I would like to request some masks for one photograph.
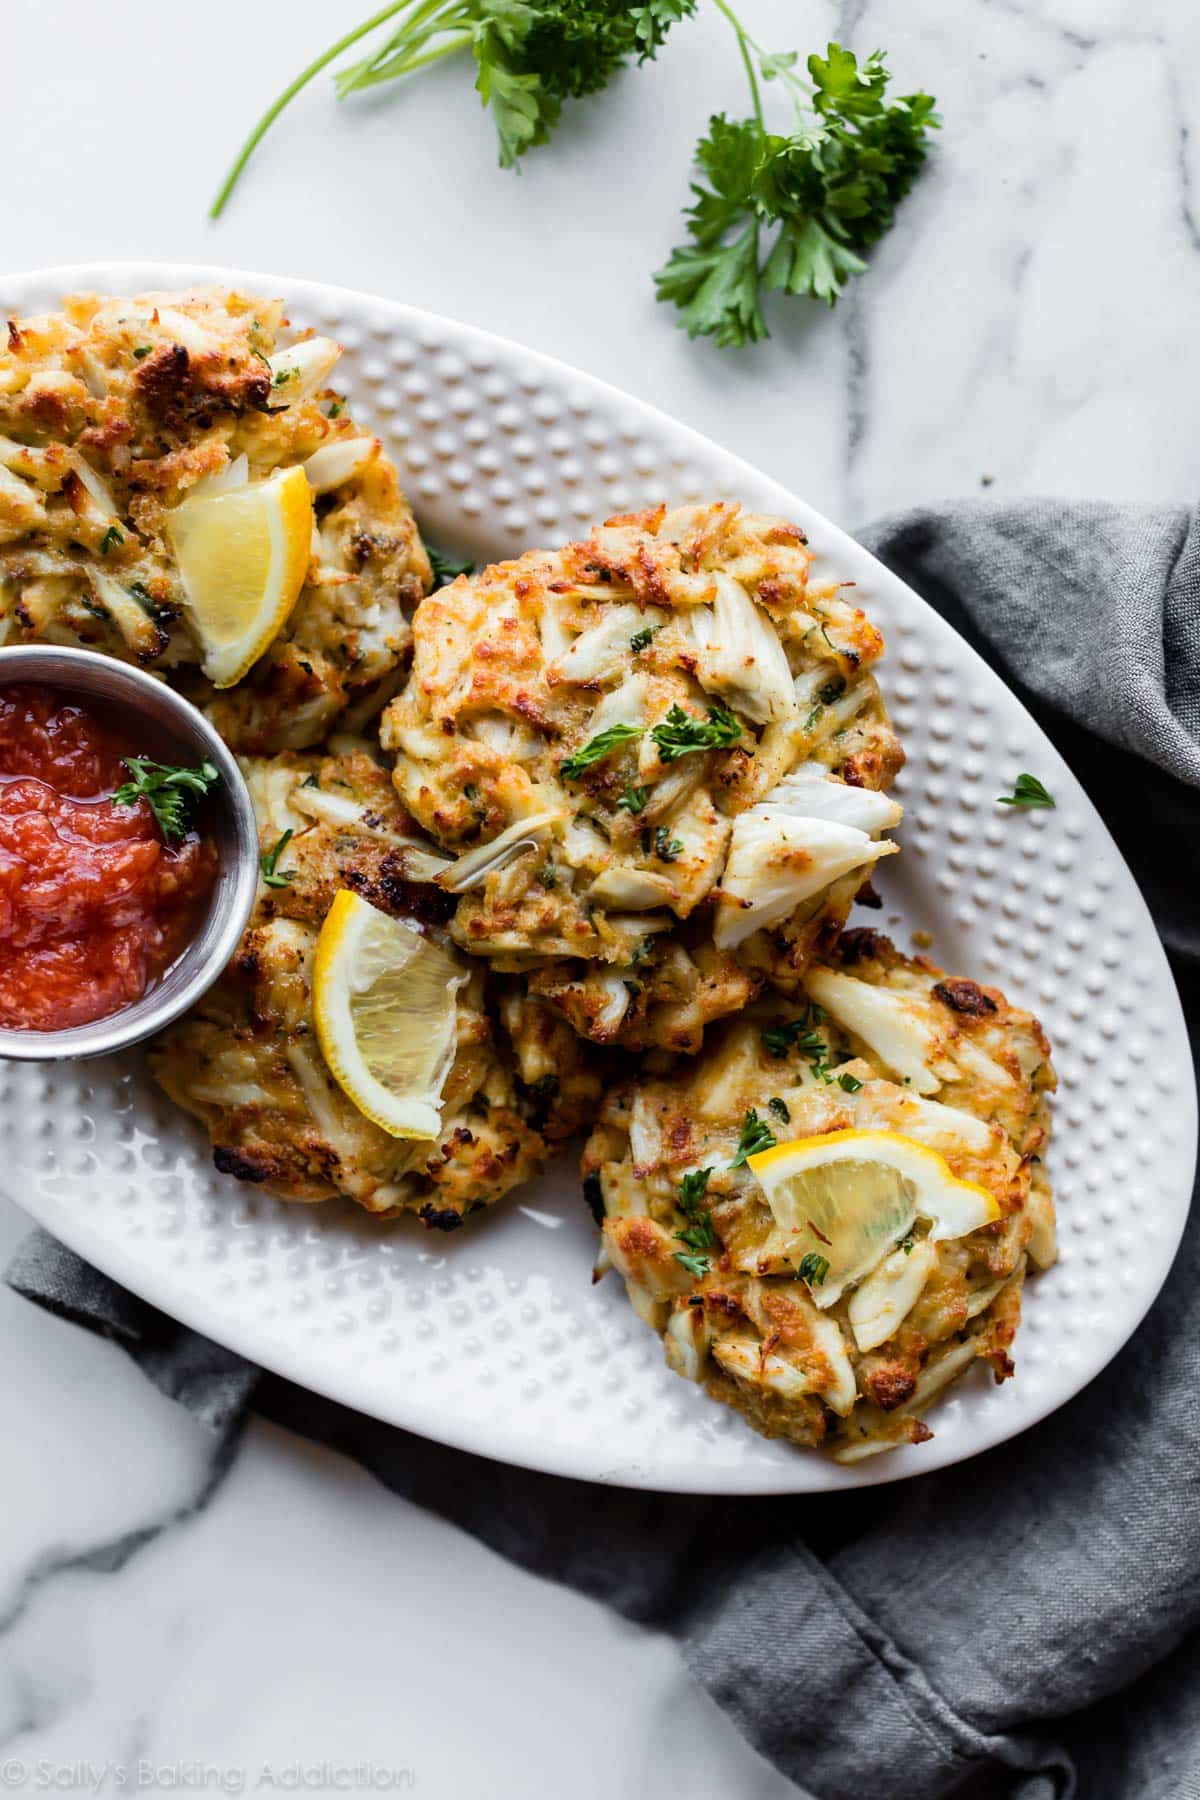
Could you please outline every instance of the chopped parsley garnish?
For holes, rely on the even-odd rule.
[[[124,544],[124,535],[118,526],[114,524],[108,527],[100,543],[100,551],[102,555],[107,556],[110,550]]]
[[[631,785],[627,787],[616,803],[618,809],[622,809],[636,816],[642,812],[649,798],[650,790],[648,786]]]
[[[1017,778],[1011,795],[998,797],[998,803],[1010,806],[1029,808],[1054,808],[1057,804],[1041,781],[1029,773],[1020,773]]]
[[[142,360],[151,353],[152,346],[146,345],[134,347],[133,354],[135,360]]]
[[[335,419],[340,416],[343,409],[342,402],[335,400],[330,406],[327,413],[327,417],[331,419]],[[431,563],[433,560],[432,554],[430,555]],[[429,550],[427,545],[427,555]]]
[[[691,1249],[699,1251],[711,1249],[717,1245],[717,1238],[710,1219],[708,1215],[704,1215],[685,1229],[674,1234],[675,1238]]]
[[[684,848],[683,840],[670,837],[668,828],[663,824],[656,828],[654,835],[654,854],[659,860],[669,863],[678,859]]]
[[[553,889],[557,883],[557,870],[553,862],[547,862],[539,872],[538,879],[541,886],[545,889]]]
[[[646,960],[654,951],[654,938],[650,936],[644,936],[633,950],[631,960],[631,966],[636,967]]]
[[[822,706],[830,706],[841,696],[845,689],[845,681],[840,677],[823,686],[818,692],[817,697]]]
[[[735,1156],[729,1165],[731,1169],[746,1166],[749,1157],[774,1147],[777,1140],[766,1122],[760,1119],[755,1109],[751,1108],[745,1113]]]
[[[822,1285],[828,1275],[830,1267],[829,1259],[817,1253],[809,1252],[802,1259],[797,1270],[797,1277],[814,1285]]]
[[[433,575],[433,585],[435,591],[448,584],[460,576],[473,574],[476,566],[472,559],[457,560],[426,541],[425,547]]]
[[[576,779],[591,766],[604,759],[627,742],[639,738],[642,734],[642,728],[623,723],[617,723],[601,732],[584,745],[580,750],[569,756],[560,765],[560,772],[564,778],[571,780]]]
[[[184,836],[187,830],[188,811],[195,797],[205,795],[220,779],[218,768],[206,760],[197,768],[175,767],[147,758],[132,757],[122,759],[134,779],[117,788],[111,797],[115,804],[132,805],[144,799],[152,811],[165,839]]]
[[[279,388],[290,380],[298,378],[300,372],[298,368],[293,366],[289,368],[285,367],[275,371],[272,382],[272,388]]]
[[[914,1246],[914,1239],[910,1234],[900,1243],[899,1247],[903,1252],[907,1256],[911,1254]]]
[[[654,636],[657,628],[653,627],[645,627],[637,632],[630,638],[629,643],[631,652],[636,655],[648,647]]]
[[[712,1171],[709,1167],[691,1171],[682,1178],[679,1189],[679,1206],[687,1214],[691,1217],[699,1201],[706,1193]]]
[[[685,1251],[673,1253],[673,1257],[697,1279],[706,1275],[711,1267],[711,1256],[703,1253],[716,1249],[718,1240],[708,1213],[700,1210],[700,1203],[706,1192],[712,1169],[706,1167],[686,1174],[679,1185],[678,1204],[690,1223],[686,1228],[674,1234],[675,1238],[687,1247]]]
[[[769,1109],[785,1123],[790,1122],[790,1111],[785,1101],[780,1097],[776,1096],[769,1099],[768,1104]]]
[[[271,850],[260,855],[260,868],[264,884],[271,888],[287,888],[294,878],[295,871],[279,871],[277,867],[280,856],[294,835],[292,829],[288,828],[284,831]]]
[[[825,1039],[816,1028],[824,1019],[824,1013],[816,1005],[808,1005],[800,1016],[791,1021],[765,1028],[762,1033],[763,1046],[773,1058],[781,1059],[795,1050],[809,1062],[816,1077],[827,1084],[832,1081],[828,1066],[829,1047]]]
[[[650,735],[663,762],[670,763],[689,753],[727,747],[738,742],[742,735],[742,727],[733,713],[718,701],[708,709],[707,720],[685,712],[677,703],[672,705],[664,719],[651,729]]]
[[[857,1093],[862,1087],[864,1083],[850,1073],[842,1073],[837,1078],[838,1085],[847,1093]]]

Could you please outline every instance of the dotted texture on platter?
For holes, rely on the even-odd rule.
[[[1022,706],[922,601],[825,520],[765,477],[639,402],[519,347],[385,301],[300,282],[204,269],[114,265],[0,280],[4,314],[52,308],[70,290],[126,292],[214,281],[286,297],[292,322],[331,333],[347,350],[334,379],[393,454],[422,526],[434,540],[490,559],[564,541],[614,510],[721,495],[796,519],[808,533],[822,572],[852,581],[889,645],[879,676],[909,760],[895,791],[906,807],[901,856],[878,876],[886,911],[855,916],[886,928],[907,949],[914,931],[929,931],[941,966],[995,983],[1045,1022],[1061,1081],[1050,1162],[1060,1221],[1061,1262],[1028,1284],[1013,1381],[998,1389],[976,1372],[930,1414],[934,1440],[843,1470],[815,1454],[768,1442],[664,1367],[659,1340],[633,1316],[616,1277],[590,1284],[594,1236],[571,1155],[492,1214],[445,1239],[406,1219],[381,1226],[348,1205],[288,1206],[214,1171],[204,1138],[148,1081],[137,1057],[60,1067],[0,1063],[3,1189],[54,1233],[157,1306],[279,1372],[368,1413],[467,1449],[564,1474],[674,1490],[725,1492],[813,1491],[876,1483],[931,1470],[1003,1441],[1076,1393],[1123,1345],[1164,1281],[1186,1216],[1194,1161],[1195,1111],[1186,1033],[1165,959],[1132,878],[1079,785]],[[1023,813],[995,805],[1022,769],[1039,775],[1059,800],[1056,811]]]

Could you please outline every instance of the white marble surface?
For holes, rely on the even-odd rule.
[[[1188,76],[1200,52],[1200,11],[1177,0],[810,0],[743,0],[743,14],[767,43],[809,49],[836,33],[862,50],[885,43],[902,85],[930,86],[947,118],[940,152],[868,276],[835,313],[795,308],[769,345],[740,356],[689,343],[654,302],[648,276],[675,239],[690,146],[710,109],[742,107],[738,72],[711,0],[650,70],[573,114],[552,152],[534,155],[519,180],[495,170],[490,132],[460,68],[340,113],[326,88],[311,90],[268,141],[221,226],[206,225],[203,210],[226,154],[274,84],[359,17],[363,0],[212,0],[186,13],[144,0],[103,8],[72,0],[6,0],[4,49],[7,143],[4,264],[13,269],[111,256],[201,258],[373,288],[523,338],[646,396],[760,464],[844,523],[941,494],[1058,492],[1152,499],[1195,495],[1200,448],[1186,403],[1200,376],[1200,101]],[[357,1763],[413,1773],[413,1791],[430,1796],[650,1795],[668,1763],[675,1791],[774,1800],[787,1790],[689,1684],[669,1643],[521,1574],[442,1524],[387,1496],[350,1465],[265,1428],[252,1429],[231,1469],[216,1471],[204,1431],[146,1387],[122,1356],[0,1293],[0,1431],[6,1474],[0,1542],[0,1784],[22,1791],[128,1788],[177,1790],[207,1764],[209,1785],[284,1785],[289,1764],[315,1765],[330,1786]],[[22,1214],[0,1201],[0,1252],[19,1241]]]

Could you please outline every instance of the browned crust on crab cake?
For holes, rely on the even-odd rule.
[[[254,917],[226,974],[187,1017],[162,1035],[149,1056],[152,1071],[171,1098],[198,1117],[209,1131],[218,1168],[294,1201],[321,1201],[341,1194],[384,1218],[413,1211],[430,1227],[448,1230],[540,1172],[553,1145],[592,1120],[601,1083],[587,1049],[542,1002],[518,995],[500,998],[483,968],[469,965],[469,978],[457,997],[456,1054],[443,1091],[441,1131],[434,1142],[396,1139],[364,1117],[331,1078],[316,1041],[311,1002],[312,960],[321,923],[339,887],[351,887],[378,908],[440,936],[446,901],[429,880],[442,860],[421,840],[397,800],[389,778],[363,747],[333,755],[289,753],[244,763],[259,819],[262,850],[269,855],[290,831],[274,862],[277,887],[261,884]]]
[[[936,1393],[980,1360],[1001,1380],[1009,1378],[1024,1276],[1055,1258],[1054,1211],[1044,1167],[1054,1077],[1048,1044],[1038,1021],[993,987],[945,976],[925,957],[906,957],[877,932],[851,932],[825,962],[809,970],[804,1001],[761,998],[738,1019],[713,1028],[698,1059],[671,1063],[612,1086],[583,1158],[585,1189],[602,1215],[602,1266],[615,1265],[640,1316],[662,1334],[670,1365],[743,1414],[759,1431],[804,1445],[825,1444],[843,1461],[930,1436],[923,1414]],[[822,1309],[819,1284],[799,1278],[797,1260],[749,1169],[730,1167],[751,1108],[781,1141],[848,1129],[897,1131],[940,1152],[956,1176],[985,1187],[1000,1207],[997,1221],[959,1238],[933,1243],[919,1220],[904,1245],[884,1249],[906,1278],[892,1331],[880,1339],[851,1318],[854,1288]],[[711,1171],[702,1195],[687,1195],[682,1178],[700,1168]]]
[[[873,674],[883,639],[841,583],[815,576],[806,540],[796,526],[721,502],[615,517],[559,552],[535,551],[461,579],[424,601],[414,622],[414,663],[404,690],[383,716],[382,743],[396,753],[395,779],[403,803],[444,850],[463,856],[510,834],[495,865],[461,888],[451,934],[464,949],[530,981],[585,1037],[629,1049],[698,1047],[705,1025],[744,1006],[766,979],[794,989],[811,957],[835,938],[899,809],[887,809],[846,848],[789,841],[742,852],[742,832],[801,770],[834,786],[839,803],[888,787],[903,759]],[[763,887],[773,886],[772,855],[787,898],[762,929],[739,870],[756,859]],[[716,740],[672,756],[682,737]],[[601,756],[594,746],[616,728],[616,742]]]
[[[360,728],[395,691],[412,646],[409,616],[431,581],[429,564],[394,467],[324,384],[338,347],[309,333],[283,340],[283,305],[270,299],[213,289],[122,298],[74,295],[54,314],[12,321],[0,349],[0,643],[44,642],[89,647],[164,673],[205,707],[230,745],[250,752],[311,745],[335,727]],[[172,511],[203,479],[227,474],[244,458],[249,479],[262,478],[330,446],[358,444],[340,480],[316,484],[314,548],[304,588],[283,630],[236,689],[216,695],[199,672],[200,646],[189,625],[187,598],[166,532]]]

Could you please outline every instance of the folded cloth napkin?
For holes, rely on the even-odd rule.
[[[748,1739],[808,1794],[831,1800],[931,1800],[941,1795],[1177,1800],[1200,1792],[1200,1405],[1200,1221],[1193,1223],[1161,1299],[1118,1362],[1070,1405],[1020,1438],[964,1465],[905,1483],[827,1500],[686,1498],[604,1489],[489,1464],[379,1424],[263,1373],[142,1304],[39,1232],[19,1252],[7,1280],[30,1299],[120,1341],[160,1387],[227,1434],[249,1408],[354,1456],[393,1490],[445,1515],[527,1568],[605,1599],[628,1616],[673,1631],[692,1670]],[[929,598],[1018,689],[1083,778],[1142,883],[1175,966],[1194,1033],[1200,1025],[1200,917],[1195,900],[1200,817],[1200,516],[1193,511],[1038,502],[1001,509],[969,503],[894,517],[862,535],[875,551]]]

